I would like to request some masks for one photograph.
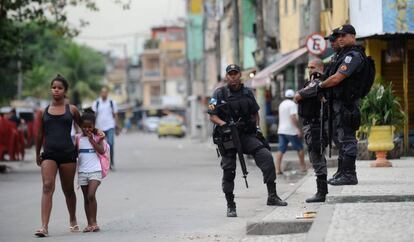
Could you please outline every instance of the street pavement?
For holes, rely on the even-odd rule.
[[[214,146],[208,141],[202,142],[186,138],[182,139],[170,138],[158,139],[155,134],[132,133],[117,136],[115,154],[116,171],[110,173],[99,188],[97,193],[98,209],[98,221],[102,230],[97,233],[69,233],[68,215],[58,177],[57,181],[50,224],[48,241],[145,241],[238,241],[246,236],[246,222],[273,212],[274,208],[265,205],[267,194],[260,171],[250,159],[248,163],[249,176],[248,174],[249,188],[246,190],[239,167],[237,171],[235,193],[239,218],[225,218],[226,206],[224,196],[221,191],[221,170]],[[0,242],[39,241],[32,235],[40,225],[41,176],[39,168],[35,165],[33,151],[30,150],[25,162],[6,163],[9,167],[9,172],[0,175]],[[303,176],[289,170],[284,176],[278,177],[278,191],[282,198],[289,195]],[[77,190],[77,218],[82,230],[86,224],[83,208],[83,198],[80,190]],[[295,153],[288,153],[286,159],[296,160]]]
[[[399,160],[392,160],[393,168],[373,168],[369,166],[372,161],[357,161],[357,169],[359,184],[355,186],[329,186],[329,192],[326,203],[305,204],[304,199],[313,195],[315,188],[315,178],[308,174],[296,187],[288,197],[289,206],[285,209],[277,208],[264,216],[248,222],[247,230],[248,236],[241,241],[246,242],[257,242],[268,241],[279,242],[283,241],[300,242],[329,242],[333,241],[344,242],[388,242],[392,241],[407,242],[414,241],[414,225],[412,221],[414,214],[414,157],[404,157]],[[297,219],[303,212],[316,211],[316,219]],[[333,174],[335,169],[330,168],[327,173]]]

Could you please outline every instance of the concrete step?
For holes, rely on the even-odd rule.
[[[287,234],[281,235],[261,236],[248,236],[242,239],[241,242],[304,242],[306,238],[307,234],[305,233],[299,233],[297,234]]]
[[[319,208],[321,203],[306,204],[304,200],[310,197],[316,192],[316,186],[315,177],[309,173],[303,178],[301,182],[297,184],[290,194],[286,194],[282,199],[286,199],[288,206],[284,207],[277,207],[269,214],[261,218],[256,218],[256,220],[247,221],[247,235],[274,235],[287,234],[306,233],[312,225],[313,219],[297,219],[303,212],[312,211],[317,211]]]
[[[414,185],[414,163],[412,158],[393,161],[393,168],[369,168],[370,161],[357,161],[357,171],[359,184],[355,186],[328,186],[329,192],[326,203],[305,204],[305,199],[313,195],[316,189],[315,177],[309,174],[289,193],[284,196],[289,204],[287,207],[277,207],[268,214],[252,220],[247,223],[247,236],[245,241],[304,241],[308,242],[317,241],[374,241],[411,241],[414,236],[414,225],[410,218],[414,216]],[[316,218],[303,220],[296,219],[296,216],[307,211],[316,211]],[[329,176],[334,173],[336,169],[329,168],[328,172]]]

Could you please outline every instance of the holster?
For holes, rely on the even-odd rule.
[[[213,135],[213,143],[217,145],[218,151],[221,156],[223,156],[227,154],[229,150],[235,149],[237,147],[235,147],[233,142],[230,128],[226,126],[220,127],[222,126],[217,126],[214,128]]]
[[[271,149],[271,148],[268,142],[263,135],[262,132],[257,131],[256,133],[256,137],[261,141],[264,147],[270,151]]]

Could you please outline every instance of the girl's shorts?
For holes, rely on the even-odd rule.
[[[86,186],[90,183],[88,182],[94,180],[101,182],[102,178],[102,172],[100,171],[96,171],[94,172],[79,172],[78,175],[78,184],[81,186]]]

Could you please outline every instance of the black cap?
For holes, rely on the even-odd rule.
[[[356,35],[356,33],[355,29],[352,25],[348,24],[344,24],[346,25],[342,25],[338,30],[338,34],[351,34]]]
[[[240,72],[241,70],[239,66],[234,64],[230,64],[232,65],[228,65],[226,68],[226,73],[228,73],[232,71],[235,71]]]
[[[336,28],[332,30],[330,34],[330,35],[324,37],[325,40],[330,40],[328,41],[332,42],[336,40],[338,36],[338,32],[339,28]]]

